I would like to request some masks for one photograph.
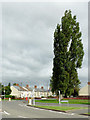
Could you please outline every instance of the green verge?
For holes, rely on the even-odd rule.
[[[64,111],[73,110],[84,109],[88,109],[88,107],[74,107],[62,106],[43,106],[35,105],[35,107],[43,108],[47,109],[58,110]]]
[[[85,104],[90,105],[90,101],[86,100],[78,99],[79,100],[75,99],[73,100],[71,99],[67,101],[69,101],[69,104]],[[35,102],[48,103],[59,103],[58,100],[59,99],[47,99],[45,100],[35,100]],[[61,104],[65,104],[67,103],[63,103]]]

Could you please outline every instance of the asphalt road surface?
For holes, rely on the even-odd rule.
[[[22,102],[24,101],[20,101],[16,100],[18,101],[3,101],[2,104],[2,110],[0,110],[0,114],[2,115],[2,118],[88,118],[88,117],[83,115],[79,115],[75,113],[70,113],[58,112],[49,110],[45,110],[37,108],[34,108],[26,105],[28,104],[24,103]]]

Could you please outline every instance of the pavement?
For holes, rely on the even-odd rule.
[[[83,114],[88,113],[88,109],[82,109],[78,110],[71,110],[67,112],[71,113],[73,113],[71,112],[78,114]]]
[[[76,113],[74,112],[76,111],[70,112],[70,111],[66,113],[62,112],[58,112],[50,110],[46,110],[32,107],[28,106],[27,107],[27,102],[19,100],[16,100],[12,101],[2,101],[2,108],[0,112],[0,113],[3,119],[4,118],[32,118],[34,119],[35,117],[35,120],[38,118],[88,118],[88,116],[80,115]]]

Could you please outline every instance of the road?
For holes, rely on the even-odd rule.
[[[3,101],[2,104],[2,111],[0,111],[1,115],[2,113],[2,118],[87,118],[87,116],[79,115],[75,113],[69,113],[59,112],[48,110],[46,110],[35,108],[29,106],[28,107],[26,103],[23,103],[23,101],[16,100],[18,101]]]

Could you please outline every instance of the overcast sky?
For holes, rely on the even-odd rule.
[[[9,82],[14,83],[14,82],[19,83],[23,82],[21,83],[24,85],[28,84],[31,86],[37,85],[38,87],[43,86],[47,87],[45,86],[49,85],[50,77],[52,75],[53,61],[53,41],[54,37],[53,36],[57,23],[58,23],[62,22],[60,20],[61,18],[64,14],[65,10],[71,10],[73,15],[76,15],[77,19],[77,20],[80,24],[80,29],[82,33],[82,41],[84,46],[84,50],[85,54],[83,62],[82,69],[78,71],[79,75],[79,78],[82,83],[81,86],[83,86],[87,84],[88,78],[88,3],[81,2],[79,3],[65,3],[67,2],[61,3],[38,3],[34,2],[36,3],[3,3],[2,6],[2,46],[3,50],[2,53],[3,65],[2,78],[2,82],[6,84]]]

